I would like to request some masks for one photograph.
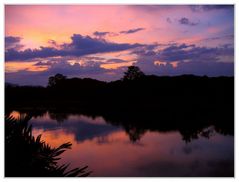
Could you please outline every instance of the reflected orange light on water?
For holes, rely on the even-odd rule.
[[[69,142],[70,142],[74,145],[77,145],[77,141],[76,143],[75,140],[74,135],[69,133],[69,134],[64,132],[62,129],[51,131],[45,131],[42,129],[37,129],[33,130],[33,135],[36,136],[40,135],[40,134],[44,133],[41,138],[47,143],[51,145],[53,147],[57,147],[64,143]]]
[[[103,177],[118,176],[166,176],[170,177],[177,176],[202,176],[213,175],[212,171],[216,171],[216,173],[221,173],[224,165],[223,161],[227,161],[230,168],[233,163],[233,136],[225,136],[215,133],[209,139],[201,136],[187,144],[182,140],[182,136],[179,131],[164,132],[160,131],[145,131],[139,140],[132,142],[128,132],[121,127],[116,127],[106,123],[103,117],[96,117],[94,118],[82,115],[70,115],[65,123],[58,123],[50,117],[50,113],[46,113],[43,117],[32,118],[29,124],[33,124],[33,135],[36,136],[42,134],[42,140],[53,147],[57,147],[67,142],[72,142],[72,149],[66,151],[61,155],[60,164],[70,164],[70,168],[89,166],[89,170],[94,172],[90,176],[99,176]],[[14,111],[10,114],[15,117],[21,116],[18,111]]]
[[[109,135],[100,137],[96,137],[92,139],[88,139],[81,142],[77,142],[73,134],[68,133],[61,129],[57,130],[45,131],[41,130],[34,130],[34,134],[37,135],[43,133],[42,139],[51,145],[55,147],[60,145],[65,142],[69,142],[69,141],[73,144],[72,149],[67,151],[62,155],[62,159],[59,163],[66,163],[70,162],[72,168],[84,165],[88,165],[93,172],[94,176],[102,175],[109,176],[121,175],[123,176],[128,174],[127,170],[130,168],[134,169],[133,168],[138,165],[142,165],[143,166],[146,161],[142,160],[146,155],[149,161],[156,159],[159,160],[169,160],[171,156],[167,154],[169,149],[178,145],[176,144],[180,141],[178,133],[167,134],[167,141],[165,134],[151,133],[146,133],[139,142],[134,143],[130,142],[129,137],[124,131],[117,131],[109,134]],[[159,145],[163,147],[160,147],[155,148],[155,146],[159,146]],[[137,173],[135,170],[135,176]]]

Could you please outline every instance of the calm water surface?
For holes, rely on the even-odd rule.
[[[93,118],[82,115],[69,115],[65,118],[57,115],[51,115],[47,112],[42,116],[32,118],[30,122],[33,126],[33,132],[35,136],[42,134],[42,139],[53,146],[58,146],[65,142],[70,142],[73,144],[72,149],[63,153],[60,163],[70,163],[72,168],[82,166],[88,165],[90,170],[94,172],[90,176],[104,177],[113,176],[156,176],[160,177],[187,176],[233,176],[234,166],[234,137],[230,135],[222,135],[216,132],[212,125],[204,129],[205,132],[210,131],[210,137],[205,137],[202,131],[198,138],[186,143],[182,138],[182,135],[177,131],[163,132],[153,131],[147,131],[140,135],[139,140],[133,141],[123,127],[112,125],[105,121],[103,117],[97,117]],[[15,111],[11,114],[17,116],[19,113]]]

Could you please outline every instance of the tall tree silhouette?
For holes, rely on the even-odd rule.
[[[134,80],[141,78],[146,75],[141,71],[139,67],[135,66],[129,66],[128,69],[124,74],[123,81]]]
[[[66,80],[67,77],[63,75],[58,73],[59,74],[57,74],[54,76],[49,77],[48,83],[48,87],[52,87],[56,86],[56,85],[64,80]]]

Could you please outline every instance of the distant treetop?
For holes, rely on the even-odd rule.
[[[141,71],[139,67],[135,66],[129,66],[127,71],[125,72],[124,73],[123,81],[136,80],[141,78],[146,75]]]
[[[67,77],[63,75],[58,73],[59,74],[57,74],[54,76],[49,77],[48,83],[48,87],[52,87],[57,86],[55,85],[62,81],[66,79]]]

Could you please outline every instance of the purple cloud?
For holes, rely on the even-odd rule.
[[[197,22],[193,22],[188,19],[188,18],[183,17],[177,21],[179,22],[179,23],[183,25],[194,26],[198,25],[199,23],[200,22],[195,23]]]
[[[230,34],[230,35],[219,36],[206,38],[204,39],[199,40],[201,41],[211,41],[216,40],[229,39],[233,40],[234,39],[234,35]]]
[[[162,60],[170,62],[173,61],[182,61],[187,60],[198,61],[196,60],[203,61],[216,61],[220,59],[220,56],[233,56],[234,52],[234,49],[231,47],[216,47],[212,48],[204,47],[197,47],[194,45],[189,45],[181,44],[181,45],[169,47],[158,53],[158,58]]]
[[[200,47],[193,44],[170,44],[165,48],[158,51],[153,50],[156,48],[152,47],[147,49],[144,48],[146,47],[139,48],[134,51],[132,51],[132,53],[138,55],[138,60],[145,59],[150,59],[153,61],[159,60],[167,62],[171,62],[178,61],[180,62],[185,61],[216,61],[220,60],[220,58],[224,56],[231,57],[231,58],[233,62],[234,53],[234,49],[233,47],[229,45],[225,45],[218,47]]]
[[[172,20],[168,17],[166,20],[167,22],[171,24],[172,22]]]
[[[141,44],[129,44],[125,43],[121,44],[116,43],[108,42],[105,40],[100,39],[92,38],[89,36],[83,36],[79,34],[74,34],[71,38],[71,43],[66,43],[62,45],[61,45],[59,49],[57,49],[53,47],[41,47],[38,49],[27,49],[23,51],[19,51],[15,49],[7,49],[5,53],[5,60],[7,61],[18,60],[23,60],[21,61],[37,58],[44,58],[58,56],[74,56],[79,57],[92,54],[101,53],[114,52],[126,50],[142,46]]]
[[[62,46],[59,44],[54,40],[48,40],[48,45],[49,43],[50,47],[59,48]]]
[[[136,29],[131,29],[124,31],[120,31],[121,34],[130,34],[135,33],[146,29],[144,28],[134,28]]]
[[[66,52],[63,50],[58,50],[54,48],[50,47],[40,47],[40,49],[27,49],[23,51],[19,51],[14,49],[10,49],[5,52],[5,61],[9,61],[18,60],[24,61],[36,58],[44,58],[56,56],[62,56],[66,55]]]
[[[44,62],[40,61],[35,64],[33,65],[36,66],[51,66],[53,63],[50,61]]]
[[[191,5],[189,6],[192,11],[195,12],[204,12],[214,10],[223,10],[227,9],[225,10],[230,10],[234,8],[234,5]]]
[[[100,67],[100,63],[92,61],[89,61],[82,66],[78,63],[76,63],[72,65],[68,63],[65,61],[61,61],[59,62],[51,65],[51,66],[46,72],[50,74],[48,75],[51,75],[59,73],[70,76],[73,75],[89,75],[102,74],[108,70],[105,69]]]
[[[7,36],[5,38],[5,48],[6,50],[11,49],[18,50],[24,47],[21,43],[20,45],[21,37]]]
[[[194,62],[192,61],[190,62],[181,62],[176,66],[178,67],[173,67],[173,65],[169,63],[168,63],[164,65],[163,64],[159,65],[153,65],[157,68],[154,69],[158,71],[155,72],[155,74],[160,75],[174,75],[191,74],[201,76],[205,75],[210,76],[234,76],[234,65],[233,63],[213,62],[198,61]]]
[[[20,37],[8,36],[6,37],[5,38],[5,44],[9,44],[18,43],[22,40],[21,39]]]
[[[120,59],[110,59],[105,62],[106,64],[119,63],[123,63],[127,62],[127,61]]]
[[[102,39],[103,38],[107,35],[110,35],[112,33],[110,32],[101,32],[97,31],[92,34],[98,38]]]
[[[169,44],[168,46],[160,50],[154,48],[146,49],[145,47],[139,48],[131,53],[138,55],[137,61],[135,65],[140,67],[146,74],[165,75],[195,74],[196,75],[218,76],[222,75],[227,76],[234,76],[234,48],[230,45],[225,45],[218,47],[200,47],[195,45],[185,44]],[[158,65],[156,61],[161,61]],[[175,67],[175,62],[177,64]]]
[[[119,33],[111,32],[101,32],[97,31],[93,33],[93,35],[100,39],[106,38],[104,37],[107,36],[119,36],[121,34],[132,34],[146,29],[144,28],[134,28],[136,29],[131,29],[123,31],[117,32]]]

